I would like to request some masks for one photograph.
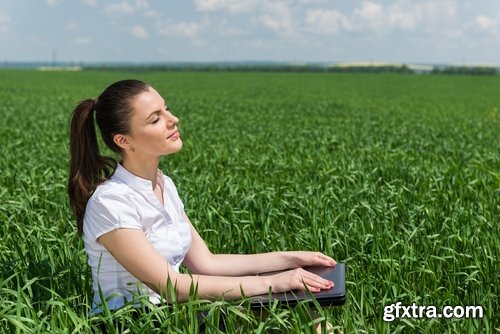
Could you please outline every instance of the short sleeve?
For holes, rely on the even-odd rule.
[[[83,230],[85,235],[90,239],[95,241],[102,235],[115,229],[121,228],[142,229],[140,217],[137,210],[128,198],[128,194],[109,192],[93,195],[89,201],[86,208]]]

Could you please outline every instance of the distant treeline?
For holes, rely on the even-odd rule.
[[[438,74],[445,74],[462,75],[466,74],[467,75],[495,75],[499,74],[499,69],[494,67],[472,67],[461,66],[457,67],[452,67],[434,68],[431,73]]]
[[[420,74],[424,73],[435,74],[472,75],[496,75],[500,73],[499,69],[495,67],[444,66],[434,67],[430,70],[423,70],[412,68],[406,65],[398,66],[387,65],[381,66],[325,66],[303,65],[255,65],[207,64],[158,64],[156,65],[99,65],[83,66],[82,70],[107,70],[144,72],[155,71],[206,71],[210,72],[223,71],[258,72],[310,72],[355,73],[389,73]]]
[[[90,64],[67,62],[62,62],[53,64],[45,63],[26,63],[4,62],[2,67],[6,69],[34,69],[48,71],[69,71],[92,70],[119,71],[145,72],[162,71],[192,71],[221,72],[225,71],[246,72],[313,72],[336,73],[387,73],[465,75],[500,75],[500,67],[490,66],[461,66],[439,65],[400,64],[382,63],[342,63],[337,64],[315,63],[293,64],[288,63],[246,62],[237,63],[225,62],[203,63],[152,63],[148,64],[128,63],[98,63]]]
[[[191,64],[189,65],[158,65],[136,66],[85,66],[82,68],[85,70],[118,70],[147,71],[230,71],[253,72],[357,72],[364,73],[368,72],[379,73],[387,72],[410,73],[415,72],[406,66],[363,66],[347,67],[333,66],[325,67],[327,66],[287,65],[221,65],[209,64],[205,65],[199,64]]]

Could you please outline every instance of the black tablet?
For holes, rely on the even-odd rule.
[[[280,293],[265,294],[251,297],[251,308],[254,309],[262,308],[271,304],[276,300],[281,304],[282,303],[290,306],[294,306],[299,302],[305,300],[312,303],[314,298],[321,306],[327,306],[344,305],[346,297],[345,274],[345,263],[337,263],[335,267],[306,267],[304,269],[314,273],[324,278],[334,282],[334,287],[330,289],[313,293],[313,292],[299,290]]]

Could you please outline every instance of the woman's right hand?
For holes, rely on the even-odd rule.
[[[307,289],[312,292],[319,292],[320,290],[324,290],[332,288],[334,284],[333,282],[325,279],[315,274],[301,268],[297,268],[295,269],[289,270],[276,274],[268,276],[268,284],[272,289],[273,293],[284,292],[294,290],[305,290]]]

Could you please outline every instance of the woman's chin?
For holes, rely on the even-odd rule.
[[[170,144],[168,150],[167,148],[167,152],[164,154],[167,155],[172,154],[177,152],[180,151],[183,145],[183,144],[180,138],[174,142],[168,143]]]

